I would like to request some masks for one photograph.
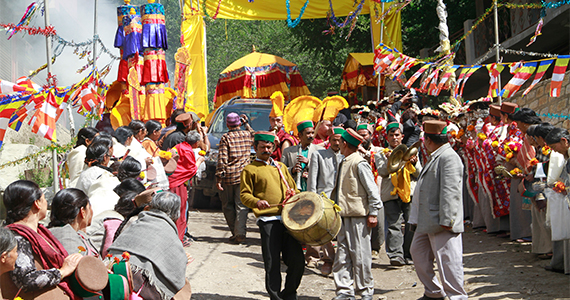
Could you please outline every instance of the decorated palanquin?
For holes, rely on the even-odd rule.
[[[130,5],[130,0],[125,0],[125,4],[117,7],[118,27],[115,38],[114,46],[122,51],[117,80],[114,84],[113,93],[109,94],[106,103],[106,108],[111,114],[111,122],[114,128],[128,124],[131,120],[136,119],[144,121],[155,120],[164,123],[172,111],[172,99],[175,95],[174,91],[164,86],[169,80],[164,52],[168,48],[165,21],[165,14],[163,5],[152,0],[141,6]]]

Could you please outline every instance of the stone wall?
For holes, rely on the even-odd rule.
[[[534,78],[534,75],[530,78],[512,98],[502,100],[516,103],[522,107],[527,107],[532,109],[540,116],[543,121],[548,122],[558,127],[570,129],[570,119],[558,118],[548,118],[542,114],[549,114],[570,115],[570,70],[565,75],[559,97],[550,97],[550,89],[551,79],[543,80],[536,85],[524,98],[522,94],[530,84]]]

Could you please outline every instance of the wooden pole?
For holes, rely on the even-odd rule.
[[[58,192],[58,163],[57,152],[54,148],[52,151],[52,166],[53,186],[54,194]],[[52,68],[52,64],[51,59],[52,55],[51,51],[52,45],[50,36],[46,36],[46,47],[47,65],[48,79],[51,74]],[[45,27],[50,26],[49,13],[49,1],[46,0],[44,6],[45,13],[44,14]]]
[[[493,0],[494,10],[494,20],[495,40],[496,60],[496,64],[500,62],[500,48],[499,39],[498,18],[498,5],[497,0]],[[498,88],[499,92],[502,88],[501,83],[501,79],[500,74],[497,78]],[[501,105],[502,101],[502,97],[498,94],[498,104]]]

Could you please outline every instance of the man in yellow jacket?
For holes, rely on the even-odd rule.
[[[274,160],[270,157],[274,150],[275,135],[269,132],[257,132],[254,136],[254,148],[256,152],[256,159],[244,168],[241,174],[240,192],[242,204],[253,209],[255,215],[258,219],[257,224],[260,229],[264,266],[266,273],[266,288],[271,300],[290,300],[297,299],[297,289],[300,283],[304,270],[304,256],[301,244],[288,233],[281,220],[282,203],[298,191],[295,182],[284,164]],[[286,281],[283,290],[281,290],[280,258],[281,254],[287,269]]]

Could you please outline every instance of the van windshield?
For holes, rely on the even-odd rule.
[[[225,120],[226,116],[233,111],[239,115],[245,114],[248,116],[250,125],[255,131],[268,130],[270,126],[269,119],[270,109],[257,107],[255,108],[245,108],[243,107],[235,108],[231,107],[217,114],[216,118],[213,121],[211,127],[208,132],[222,134],[228,131]]]

